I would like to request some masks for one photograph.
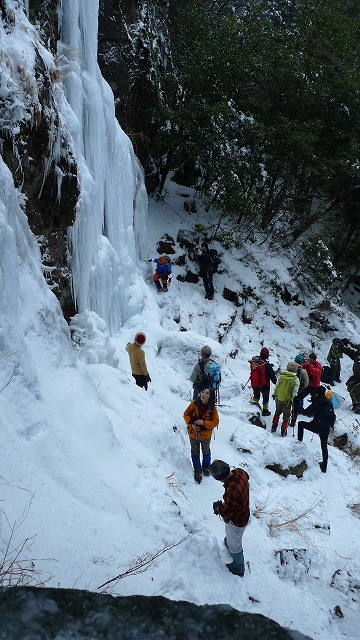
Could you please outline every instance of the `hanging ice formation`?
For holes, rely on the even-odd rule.
[[[77,163],[80,193],[74,226],[69,229],[69,243],[71,254],[74,295],[79,312],[86,309],[94,311],[105,320],[111,332],[116,331],[123,322],[138,311],[142,296],[132,296],[137,276],[136,266],[143,251],[142,243],[146,237],[145,216],[147,201],[142,172],[129,140],[116,121],[113,94],[101,75],[97,60],[98,0],[59,0],[59,19],[61,39],[58,46],[58,53],[62,60],[66,59],[63,81],[67,103],[62,111],[64,119],[62,125],[68,128],[74,146],[73,153]],[[136,230],[142,229],[142,237]]]

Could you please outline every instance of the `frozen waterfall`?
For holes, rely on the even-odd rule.
[[[138,311],[139,298],[130,293],[138,278],[136,265],[144,254],[146,234],[146,219],[147,199],[142,172],[129,140],[116,121],[113,94],[101,75],[97,61],[98,0],[62,0],[59,4],[59,18],[61,39],[58,46],[59,59],[65,60],[63,81],[67,103],[62,110],[63,126],[67,128],[73,141],[73,153],[78,166],[80,192],[75,223],[69,230],[69,243],[71,254],[74,296],[79,312],[86,309],[94,311],[105,320],[111,333],[115,332],[125,320]],[[136,229],[142,229],[142,236],[136,233]]]

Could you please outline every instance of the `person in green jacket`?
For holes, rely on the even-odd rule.
[[[343,356],[343,347],[349,345],[349,340],[346,338],[340,339],[334,338],[327,357],[330,367],[330,375],[329,384],[333,386],[335,382],[341,383],[340,377],[341,369],[340,360]]]
[[[276,405],[275,413],[273,417],[271,431],[272,433],[276,432],[281,414],[283,414],[283,421],[281,427],[281,436],[283,437],[287,435],[287,428],[291,413],[292,404],[298,392],[300,383],[297,373],[298,367],[298,363],[291,361],[287,365],[286,371],[282,372],[280,375],[274,391],[274,394]]]

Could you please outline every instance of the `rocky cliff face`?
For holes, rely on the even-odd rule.
[[[122,127],[132,141],[136,153],[145,169],[147,187],[150,192],[156,185],[157,180],[149,153],[148,138],[153,129],[151,110],[158,99],[159,91],[159,74],[170,58],[169,43],[169,31],[178,11],[187,4],[189,0],[116,0],[100,0],[99,11],[99,45],[98,60],[103,75],[112,88],[115,97],[116,115]]]
[[[45,638],[51,640],[60,637],[64,640],[83,640],[88,637],[94,640],[113,638],[120,640],[155,640],[162,639],[203,640],[246,640],[307,640],[300,632],[284,629],[274,621],[259,614],[241,613],[226,605],[201,606],[181,601],[174,602],[163,597],[130,596],[117,598],[78,590],[22,588],[0,589],[0,613],[2,637],[38,640]]]
[[[56,0],[30,2],[29,18],[38,29],[37,44],[35,50],[34,77],[15,58],[7,61],[12,75],[3,88],[3,100],[0,104],[0,116],[3,124],[1,138],[3,159],[12,173],[15,185],[25,197],[24,209],[28,217],[30,228],[38,238],[42,253],[44,269],[48,282],[57,296],[66,317],[74,314],[75,309],[70,290],[70,272],[67,245],[67,227],[73,224],[78,193],[76,165],[73,161],[67,140],[57,137],[59,115],[53,92],[54,86],[59,79],[54,68],[50,70],[40,53],[45,45],[52,54],[56,56],[57,23]],[[9,37],[18,27],[19,17],[15,11],[8,8],[4,1],[0,0],[0,17],[5,34]]]

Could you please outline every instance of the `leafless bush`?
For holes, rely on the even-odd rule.
[[[54,575],[38,567],[38,562],[45,562],[46,560],[39,560],[32,557],[30,552],[36,535],[28,537],[19,542],[17,541],[19,537],[19,530],[26,520],[32,501],[31,497],[18,520],[16,520],[11,524],[4,510],[0,506],[0,587],[29,586],[43,587]],[[3,484],[10,486],[5,480]]]
[[[309,513],[318,505],[322,502],[323,498],[318,498],[306,509],[300,513],[296,514],[296,513],[291,514],[289,510],[280,505],[279,507],[270,507],[279,494],[273,495],[273,489],[269,489],[268,493],[265,499],[254,508],[253,513],[254,517],[259,518],[266,516],[270,516],[268,524],[269,532],[270,536],[274,536],[280,529],[288,529],[298,534],[303,539],[307,541],[308,537],[304,529],[304,522],[309,521]]]
[[[101,593],[109,593],[110,584],[113,587],[124,578],[140,574],[152,569],[160,562],[160,558],[168,551],[180,545],[192,536],[196,531],[191,531],[190,533],[182,537],[177,541],[170,541],[150,552],[146,552],[139,556],[135,556],[125,567],[122,573],[108,580],[98,587]]]

